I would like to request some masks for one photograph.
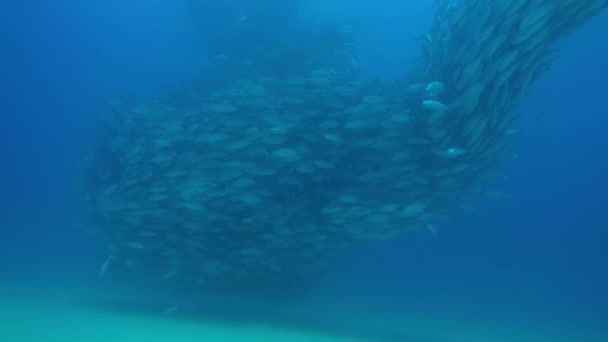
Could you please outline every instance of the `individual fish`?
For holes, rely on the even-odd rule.
[[[404,217],[410,217],[415,216],[421,213],[428,207],[427,203],[420,202],[416,202],[404,207],[399,214]]]
[[[358,119],[356,120],[351,120],[344,124],[344,128],[351,130],[360,129],[370,127],[370,122],[365,120]]]
[[[434,153],[436,154],[446,158],[454,159],[463,156],[467,153],[467,151],[461,148],[457,147],[451,147],[449,148],[437,151]]]
[[[111,262],[114,258],[111,254],[110,254],[106,260],[104,262],[101,267],[99,271],[99,276],[102,277],[106,272]]]
[[[282,159],[292,159],[296,158],[299,159],[298,153],[294,150],[289,148],[283,148],[273,151],[271,154],[275,157]]]
[[[340,144],[344,142],[344,139],[340,136],[341,135],[328,133],[329,134],[325,134],[324,137],[325,139],[336,144]]]
[[[173,306],[168,307],[164,310],[163,311],[163,315],[172,315],[176,314],[179,308],[177,305],[173,305]]]
[[[143,249],[144,247],[144,245],[142,243],[135,241],[127,243],[127,247],[128,247],[132,249]]]
[[[448,107],[442,103],[438,101],[434,100],[424,100],[423,102],[423,106],[428,109],[435,112],[443,112],[447,111]]]
[[[437,82],[432,82],[426,85],[425,90],[427,94],[427,96],[432,97],[436,97],[440,95],[445,91],[445,87],[443,83],[439,82],[435,81]]]

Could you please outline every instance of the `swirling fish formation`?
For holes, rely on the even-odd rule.
[[[409,230],[432,229],[438,220],[448,218],[455,201],[474,192],[499,165],[506,145],[514,136],[514,110],[534,81],[550,65],[553,55],[549,47],[553,41],[581,25],[606,7],[606,0],[437,1],[435,21],[424,39],[421,62],[408,78],[395,84],[366,83],[356,80],[354,55],[339,38],[345,35],[306,37],[321,44],[301,44],[296,50],[266,50],[254,59],[233,62],[219,70],[206,86],[194,87],[176,96],[149,101],[113,101],[111,114],[86,165],[85,185],[97,235],[112,253],[113,268],[142,273],[182,286],[261,291],[311,284],[339,252],[363,239],[391,237]]]

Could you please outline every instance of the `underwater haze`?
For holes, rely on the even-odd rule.
[[[63,1],[32,0],[3,2],[0,12],[0,284],[0,341],[537,341],[608,341],[608,206],[608,101],[608,6],[605,0],[509,0],[500,5],[488,0],[265,1],[151,0]]]

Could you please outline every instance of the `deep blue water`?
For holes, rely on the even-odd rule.
[[[540,80],[519,110],[521,134],[514,149],[515,156],[502,167],[502,177],[493,181],[492,187],[509,194],[512,198],[498,201],[478,198],[474,212],[461,214],[441,226],[437,237],[415,234],[380,242],[372,242],[356,249],[318,289],[321,297],[336,292],[355,302],[375,303],[390,311],[408,306],[449,315],[487,316],[531,324],[563,322],[564,316],[571,319],[568,324],[608,325],[608,263],[608,219],[608,116],[608,42],[602,35],[608,31],[608,12],[559,42],[560,58]],[[0,12],[0,204],[0,279],[20,282],[30,278],[94,278],[103,257],[83,226],[83,213],[74,185],[78,162],[92,142],[109,97],[125,95],[152,96],[201,72],[209,58],[196,33],[200,31],[186,5],[174,0],[94,2],[34,1],[4,3]],[[417,35],[430,25],[432,10],[424,1],[380,1],[360,1],[310,2],[309,16],[354,18],[365,32],[361,43],[360,62],[365,77],[386,79],[406,73],[418,51]]]

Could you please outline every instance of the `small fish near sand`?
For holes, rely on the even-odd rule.
[[[104,262],[101,267],[99,272],[99,276],[102,277],[106,272],[111,262],[114,258],[112,255],[109,255],[109,256]]]

